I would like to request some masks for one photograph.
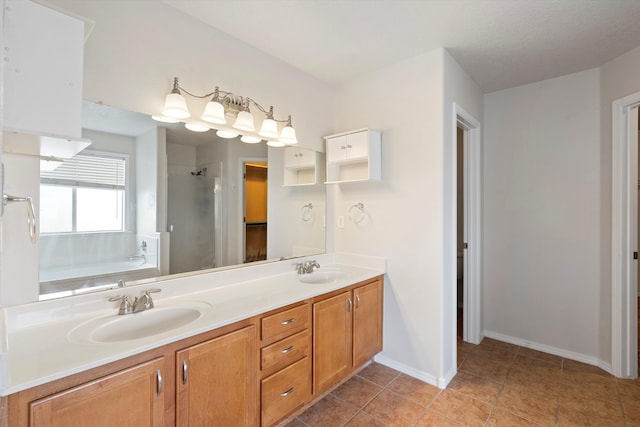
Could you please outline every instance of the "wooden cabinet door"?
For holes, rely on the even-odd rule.
[[[354,291],[353,342],[353,361],[354,366],[359,366],[369,360],[376,354],[382,350],[382,303],[383,299],[382,288],[382,282],[379,280],[355,289]]]
[[[57,427],[80,426],[103,427],[111,426],[115,427],[164,426],[164,393],[162,381],[164,358],[158,358],[114,374],[30,403],[29,425],[33,427]]]
[[[177,352],[176,381],[177,394],[176,415],[176,426],[219,426],[223,427],[240,426],[256,426],[258,422],[258,407],[259,389],[257,369],[258,356],[257,351],[255,326],[250,326]]]
[[[313,381],[315,394],[322,392],[349,373],[352,365],[351,356],[352,322],[351,318],[352,302],[350,298],[351,292],[347,291],[338,295],[313,304],[313,352],[314,356],[313,365],[314,374]]]

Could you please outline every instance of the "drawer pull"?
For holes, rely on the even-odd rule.
[[[295,387],[291,387],[291,388],[284,392],[280,394],[281,397],[285,397],[291,394],[295,389]]]
[[[280,352],[284,354],[285,353],[287,353],[293,350],[294,349],[294,345],[292,345],[289,347],[281,350]]]
[[[290,319],[282,321],[282,322],[279,323],[282,325],[286,325],[290,324],[294,322],[295,318],[290,318]]]
[[[188,379],[188,365],[186,360],[183,360],[182,367],[182,380],[183,384],[186,384]]]
[[[356,309],[358,309],[360,305],[360,299],[359,295],[356,294],[355,298],[356,300]]]
[[[160,369],[158,369],[157,372],[157,396],[160,396],[162,392],[163,385],[163,381],[162,374]]]

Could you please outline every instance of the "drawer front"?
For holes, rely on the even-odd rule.
[[[271,426],[289,414],[309,401],[311,390],[311,379],[310,358],[306,357],[301,360],[274,374],[262,381],[262,426]]]
[[[268,340],[279,336],[284,337],[308,328],[310,316],[310,309],[308,304],[296,307],[262,318],[262,340]]]
[[[283,367],[292,363],[310,354],[310,336],[308,329],[289,337],[288,337],[261,349],[261,370],[266,371],[279,367]]]

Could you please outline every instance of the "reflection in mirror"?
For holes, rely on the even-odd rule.
[[[305,255],[324,252],[324,215],[325,201],[323,185],[299,187],[283,186],[284,152],[283,148],[267,148],[266,144],[244,144],[237,139],[220,139],[212,132],[196,133],[186,130],[182,126],[155,122],[145,115],[87,102],[83,106],[83,137],[91,141],[90,146],[56,166],[40,167],[40,299],[48,299],[113,286],[121,280],[128,282],[149,278],[243,264],[252,261]],[[311,212],[302,206],[314,206]]]

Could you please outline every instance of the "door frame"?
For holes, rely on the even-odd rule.
[[[483,337],[481,329],[481,260],[482,238],[481,228],[482,192],[482,160],[481,129],[480,122],[454,102],[453,109],[454,160],[457,155],[457,127],[463,128],[464,134],[464,170],[463,174],[464,202],[464,224],[465,242],[469,245],[464,251],[463,324],[464,335],[463,340],[475,344],[479,344]],[[455,309],[450,318],[454,325],[457,320],[457,309]],[[455,253],[449,255],[457,259],[457,249]],[[454,182],[453,190],[457,192],[457,186]],[[458,283],[451,283],[450,286],[456,287]],[[454,233],[454,242],[458,240]],[[454,243],[453,248],[457,248]],[[453,178],[457,180],[457,176]]]
[[[638,376],[637,301],[638,290],[637,277],[637,261],[633,260],[632,252],[637,251],[637,236],[631,234],[637,226],[638,218],[637,205],[632,201],[636,199],[637,183],[638,165],[637,155],[634,160],[630,156],[637,151],[637,139],[633,142],[630,137],[630,110],[640,104],[640,91],[612,102],[612,226],[611,237],[612,323],[611,356],[613,373],[616,377],[633,378]]]

